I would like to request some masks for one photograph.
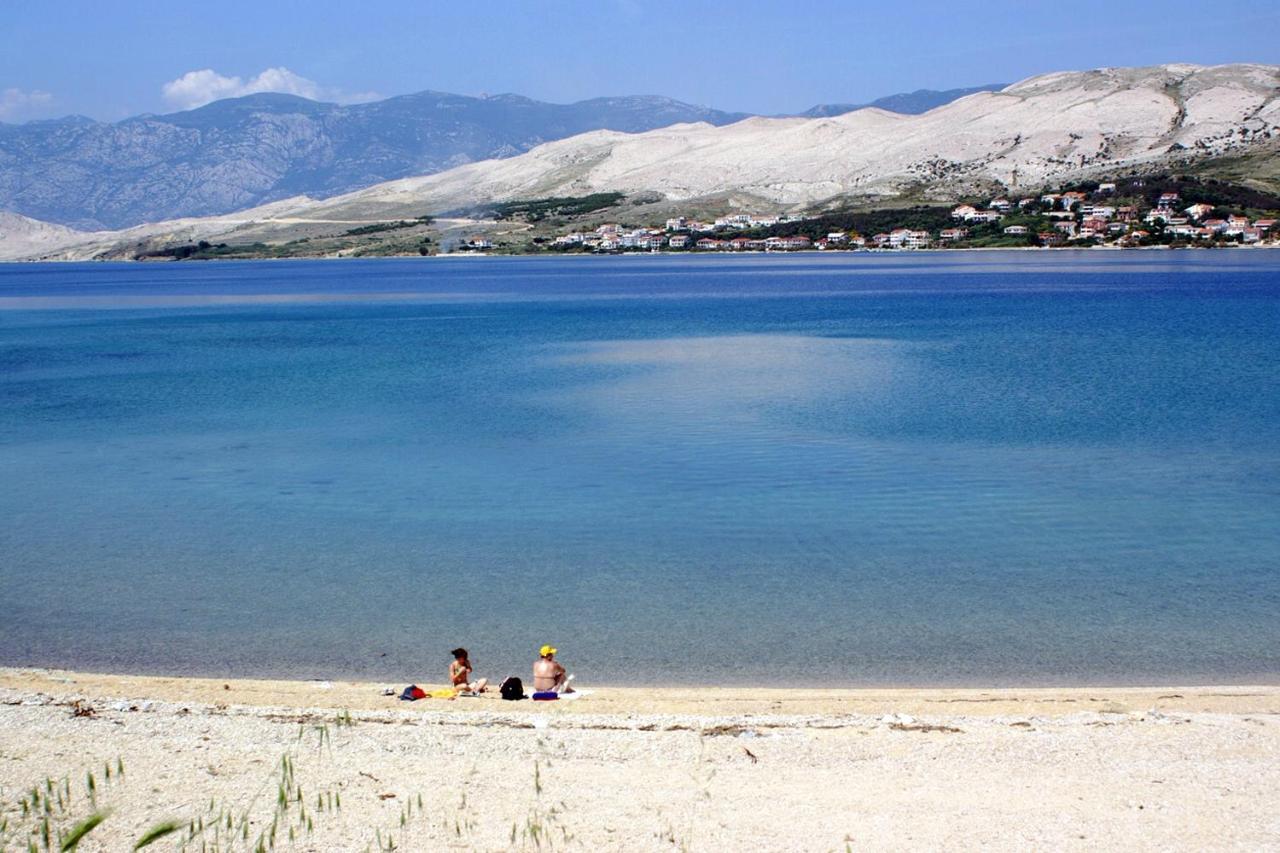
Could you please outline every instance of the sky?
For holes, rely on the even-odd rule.
[[[511,92],[559,103],[606,95],[655,94],[722,109],[768,114],[798,112],[818,103],[856,103],[919,88],[944,89],[1016,80],[1051,71],[1173,62],[1280,64],[1280,13],[1273,4],[1217,4],[1171,0],[1160,2],[924,2],[859,3],[741,0],[729,3],[598,0],[591,2],[329,2],[325,0],[224,0],[217,4],[114,0],[39,2],[0,0],[0,121],[14,122],[74,114],[105,120],[190,108],[213,99],[260,91],[284,91],[325,100],[356,102],[429,89],[473,95]]]

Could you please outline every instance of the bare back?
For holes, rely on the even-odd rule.
[[[539,658],[533,665],[534,692],[545,692],[555,690],[561,683],[564,677],[565,671],[563,666],[553,659]]]

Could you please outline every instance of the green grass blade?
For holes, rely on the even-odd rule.
[[[182,824],[175,821],[168,821],[155,825],[143,835],[135,844],[133,850],[138,850],[148,846],[161,839],[177,831],[182,828]]]
[[[62,842],[60,849],[64,853],[75,850],[80,841],[91,831],[104,821],[107,816],[106,812],[96,812],[75,825]]]

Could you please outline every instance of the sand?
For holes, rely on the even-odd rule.
[[[1280,687],[832,690],[602,688],[572,703],[503,702],[495,697],[416,702],[381,696],[382,684],[178,679],[0,668],[0,807],[9,827],[0,836],[11,850],[37,825],[17,803],[32,786],[66,778],[64,805],[52,804],[51,834],[66,830],[94,810],[87,797],[87,773],[93,772],[96,803],[108,817],[85,837],[80,850],[128,850],[147,829],[170,818],[185,825],[152,849],[175,849],[190,820],[204,819],[194,848],[218,840],[222,849],[244,849],[276,823],[276,844],[282,850],[379,850],[391,838],[398,849],[881,850],[903,848],[1096,849],[1260,849],[1280,847]],[[227,848],[228,816],[241,848]]]

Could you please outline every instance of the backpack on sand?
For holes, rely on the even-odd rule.
[[[525,698],[522,681],[517,677],[512,676],[506,678],[499,687],[501,698],[505,700],[519,700]]]

